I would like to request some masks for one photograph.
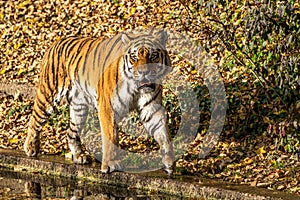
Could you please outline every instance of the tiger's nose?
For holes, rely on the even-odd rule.
[[[138,55],[140,56],[147,57],[147,56],[149,52],[147,48],[143,47],[138,50]]]
[[[152,72],[150,70],[146,69],[140,69],[136,71],[135,75],[139,77],[146,77],[152,74]]]

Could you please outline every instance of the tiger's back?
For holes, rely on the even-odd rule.
[[[38,89],[40,89],[42,93],[38,96],[44,96],[48,99],[57,96],[62,96],[59,94],[65,94],[70,87],[72,82],[73,83],[81,84],[82,89],[89,91],[85,87],[86,85],[95,86],[98,84],[100,78],[104,71],[104,62],[111,62],[111,60],[116,60],[114,55],[119,55],[122,49],[111,51],[108,50],[116,45],[121,46],[119,38],[118,36],[108,40],[100,40],[96,38],[91,38],[69,37],[70,38],[65,38],[53,44],[46,53],[42,61],[39,77]],[[83,81],[85,85],[82,85]]]
[[[132,109],[138,110],[145,127],[163,147],[165,152],[163,161],[169,172],[173,166],[174,158],[166,122],[166,117],[161,104],[161,91],[160,80],[168,71],[164,66],[170,66],[170,60],[165,50],[166,34],[161,31],[156,34],[143,35],[134,35],[120,34],[105,40],[90,38],[82,38],[72,37],[63,39],[52,45],[45,55],[42,61],[36,97],[24,147],[27,156],[36,156],[39,151],[39,134],[48,117],[65,95],[70,105],[70,130],[68,134],[68,143],[75,163],[87,163],[86,157],[81,149],[80,135],[85,122],[89,107],[93,107],[98,111],[103,143],[103,147],[102,172],[114,171],[118,166],[112,153],[118,143],[115,124],[123,118]],[[164,122],[162,126],[153,126],[159,120]]]

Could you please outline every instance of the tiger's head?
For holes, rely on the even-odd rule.
[[[127,77],[134,80],[136,84],[136,88],[138,92],[143,93],[150,93],[154,91],[160,87],[161,81],[164,76],[170,71],[170,67],[171,65],[169,56],[166,50],[167,33],[161,30],[155,33],[144,35],[130,35],[123,33],[121,37],[122,41],[125,45],[124,66],[124,71]]]

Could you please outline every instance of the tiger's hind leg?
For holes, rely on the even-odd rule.
[[[89,161],[87,155],[83,152],[80,138],[80,134],[82,133],[87,117],[88,113],[88,106],[84,103],[82,103],[81,99],[77,98],[76,98],[71,101],[70,106],[70,127],[68,135],[68,145],[72,154],[74,163],[80,164],[84,164],[89,163]]]
[[[53,97],[46,97],[43,92],[39,89],[37,91],[36,97],[34,102],[32,114],[29,122],[27,136],[24,145],[24,150],[27,156],[32,157],[36,157],[40,150],[40,132],[42,128],[46,122],[48,117],[53,111],[54,107],[50,102],[52,102]]]

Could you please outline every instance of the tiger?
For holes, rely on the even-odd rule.
[[[162,103],[162,79],[170,72],[171,60],[166,48],[168,37],[166,30],[162,29],[155,32],[151,31],[142,33],[124,32],[107,39],[88,37],[80,37],[72,36],[61,39],[53,44],[45,53],[40,65],[40,72],[36,90],[36,96],[34,102],[23,149],[28,157],[36,157],[40,151],[40,133],[48,118],[65,96],[69,105],[70,118],[69,129],[67,134],[68,146],[71,152],[73,162],[77,164],[84,164],[90,162],[82,148],[80,137],[84,128],[89,108],[96,110],[100,125],[102,144],[101,173],[108,173],[119,170],[120,166],[117,160],[115,151],[118,144],[117,124],[129,113],[135,109],[138,113],[141,121],[147,132],[156,140],[160,147],[164,169],[169,174],[173,173],[175,160],[172,141],[167,124],[167,115]]]

